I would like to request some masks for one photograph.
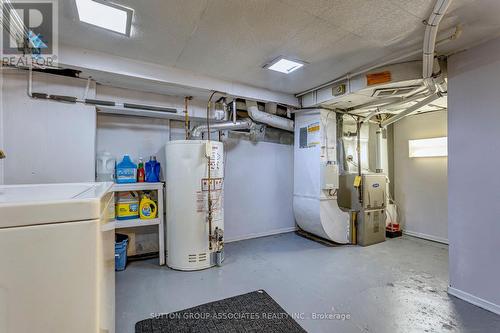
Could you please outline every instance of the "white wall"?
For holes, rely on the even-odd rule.
[[[4,180],[5,184],[94,181],[95,173],[95,152],[107,150],[119,158],[125,153],[129,153],[136,159],[141,156],[157,155],[160,162],[165,166],[164,145],[169,139],[184,139],[184,130],[179,122],[147,118],[100,115],[96,118],[95,107],[89,106],[30,99],[26,93],[26,72],[17,71],[3,74],[2,105],[0,127],[1,132],[0,141],[8,158],[0,161],[4,169]],[[243,140],[229,139],[226,144],[226,172],[225,231],[227,240],[235,240],[294,230],[295,226],[292,210],[293,168],[293,146],[262,142],[254,143]],[[184,107],[183,97],[169,96],[98,85],[92,85],[87,97],[173,107],[180,109]],[[86,80],[36,73],[34,83],[34,91],[56,94],[83,97]],[[136,237],[137,252],[148,252],[156,250],[156,230],[144,228]],[[205,101],[191,101],[192,114],[205,114]]]
[[[255,143],[244,140],[229,139],[225,144],[226,157],[225,180],[225,241],[244,239],[294,230],[295,226],[292,210],[293,164],[293,146],[263,142]],[[128,151],[135,160],[140,156],[146,157],[152,154],[156,155],[164,167],[169,162],[165,160],[164,147],[167,140],[183,140],[185,136],[182,122],[156,119],[99,114],[97,120],[97,151],[109,151],[118,158]],[[182,97],[167,96],[112,87],[98,85],[96,94],[99,99],[134,102],[146,104],[180,108],[184,107]],[[140,229],[121,230],[136,239],[130,242],[137,248],[131,248],[130,254],[157,251],[156,228],[142,228]],[[190,104],[190,113],[200,116],[205,113],[206,102],[194,100]]]
[[[295,230],[295,222],[292,209],[293,195],[293,146],[263,142],[253,143],[249,141],[230,139],[225,143],[226,156],[225,175],[225,237],[227,241],[250,238]]]
[[[2,78],[3,84],[1,105],[3,148],[7,157],[0,162],[3,166],[3,177],[0,182],[6,184],[68,182],[82,182],[94,180],[94,171],[95,127],[96,121],[95,108],[79,104],[73,104],[31,99],[27,94],[27,72],[18,70],[2,70]],[[77,79],[39,73],[34,73],[33,91],[45,93],[75,96],[82,98],[85,90],[86,80]],[[95,88],[93,84],[89,91],[88,98],[94,98]]]
[[[395,123],[394,128],[394,196],[399,208],[400,215],[399,217],[405,232],[412,235],[442,242],[448,243],[448,217],[447,198],[448,194],[447,181],[447,157],[409,158],[408,145],[408,140],[441,137],[447,136],[447,110],[409,116]]]
[[[448,175],[449,233],[450,293],[500,314],[500,183],[498,175],[500,161],[500,38],[453,56],[449,60],[449,95],[448,99],[449,163]]]

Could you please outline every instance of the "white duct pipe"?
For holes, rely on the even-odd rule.
[[[383,173],[382,158],[382,128],[378,128],[376,132],[376,173]]]
[[[429,18],[425,21],[426,27],[424,36],[423,51],[423,70],[422,74],[425,83],[430,86],[428,81],[432,77],[433,73],[434,61],[434,54],[436,43],[436,39],[440,23],[446,12],[452,0],[437,0],[433,10]]]
[[[233,124],[235,124],[237,120],[237,102],[235,97],[232,102],[232,120]]]
[[[423,100],[415,104],[403,111],[383,121],[381,124],[382,127],[385,127],[411,114],[423,107],[431,103],[435,100],[441,97],[443,95],[439,92],[434,93]]]
[[[387,65],[393,64],[397,62],[422,53],[422,49],[420,47],[419,49],[408,52],[403,53],[403,54],[382,62],[377,63],[372,65],[363,66],[356,70],[350,73],[344,75],[328,82],[318,86],[299,93],[294,96],[296,97],[300,97],[317,90],[342,81],[350,79],[350,78],[370,71]],[[458,25],[454,29],[452,34],[436,42],[435,46],[439,46],[456,39],[459,38],[462,33],[462,26]]]
[[[234,121],[236,122],[230,121],[222,123],[218,123],[210,125],[210,131],[236,130],[243,129],[250,129],[253,124],[252,120],[248,118],[243,119]],[[192,137],[196,138],[201,136],[201,134],[208,131],[207,125],[203,124],[198,126],[193,129],[191,133]]]
[[[422,75],[424,82],[428,89],[430,95],[423,100],[394,116],[380,123],[384,127],[397,121],[413,113],[419,109],[431,103],[442,96],[441,90],[446,91],[446,87],[441,87],[446,83],[442,79],[439,86],[435,83],[432,77],[434,73],[434,55],[437,33],[439,29],[439,25],[447,10],[450,5],[452,0],[437,0],[430,16],[425,22],[426,28],[424,36],[423,51],[423,64]]]
[[[356,112],[365,110],[365,112],[375,108],[376,110],[369,114],[363,121],[367,121],[377,114],[384,113],[388,109],[394,108],[420,99],[429,96],[427,89],[425,93],[420,93],[417,95],[406,97],[400,97],[394,102],[381,105],[377,106],[366,106],[368,103],[359,107],[354,108],[351,110]]]
[[[289,119],[274,115],[258,110],[257,102],[253,101],[246,100],[247,111],[250,118],[256,122],[264,123],[270,126],[282,129],[287,131],[294,132],[294,121]]]

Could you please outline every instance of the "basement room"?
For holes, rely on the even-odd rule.
[[[0,333],[215,333],[266,332],[285,333],[500,332],[500,182],[494,174],[500,167],[500,0],[1,0],[0,73]]]

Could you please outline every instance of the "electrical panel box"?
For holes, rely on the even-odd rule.
[[[339,180],[338,165],[330,162],[325,163],[321,163],[320,178],[321,184],[321,189],[326,190],[338,189],[339,185]]]

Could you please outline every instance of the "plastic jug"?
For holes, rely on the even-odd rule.
[[[108,152],[99,152],[96,157],[96,181],[100,182],[109,181],[114,181],[114,174],[116,162],[115,158]]]
[[[122,162],[118,163],[116,167],[116,182],[119,183],[135,183],[137,180],[137,165],[133,163],[129,155],[125,154],[123,158]]]
[[[139,208],[140,216],[141,219],[152,219],[156,218],[157,212],[157,204],[152,200],[147,196],[149,195],[144,194],[140,202]]]
[[[156,156],[150,156],[150,160],[146,163],[145,168],[145,178],[146,182],[159,182],[160,180],[160,173],[161,167],[160,163],[156,161]]]

